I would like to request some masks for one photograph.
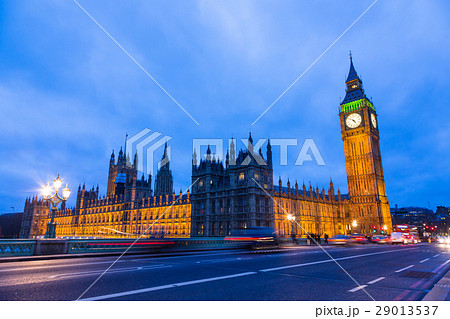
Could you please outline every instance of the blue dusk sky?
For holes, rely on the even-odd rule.
[[[100,194],[105,194],[110,153],[124,145],[125,134],[134,135],[146,127],[172,137],[172,167],[175,191],[190,186],[192,138],[246,138],[250,129],[254,138],[297,138],[300,145],[289,147],[288,166],[280,166],[278,160],[279,148],[274,148],[274,180],[290,181],[327,187],[331,176],[335,186],[347,193],[347,183],[338,112],[339,103],[345,94],[345,81],[349,68],[349,51],[352,51],[355,68],[362,78],[367,96],[371,97],[378,112],[383,164],[388,196],[391,206],[425,206],[450,205],[450,94],[449,85],[450,63],[450,5],[449,1],[401,0],[379,0],[256,124],[251,125],[269,105],[284,91],[372,4],[373,0],[268,1],[264,0],[202,1],[132,1],[78,0],[80,4],[198,121],[198,126],[108,37],[73,0],[37,1],[25,0],[0,2],[0,158],[0,212],[22,211],[26,197],[36,194],[45,181],[53,179],[59,172],[75,193],[79,184],[100,185]],[[297,167],[294,163],[305,138],[313,138],[326,164],[320,167],[313,161]],[[73,206],[76,195],[68,201]]]

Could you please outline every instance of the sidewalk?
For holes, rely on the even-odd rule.
[[[424,301],[450,301],[450,269],[449,269],[446,274],[442,277],[440,281],[436,283],[429,293],[421,300]]]

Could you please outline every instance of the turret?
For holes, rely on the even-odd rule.
[[[268,140],[267,151],[267,163],[270,169],[272,169],[272,151],[271,146],[270,139]]]
[[[253,154],[253,139],[251,135],[251,132],[249,132],[248,144],[247,148],[250,154]]]
[[[112,150],[112,153],[110,159],[110,166],[116,165],[115,164],[115,157],[114,150]]]
[[[122,149],[122,147],[121,147],[119,152],[118,159],[118,164],[121,163],[123,163],[125,159],[124,160],[124,155]]]
[[[333,201],[335,200],[335,196],[333,184],[331,177],[330,179],[330,184],[328,192],[329,200],[333,200]]]
[[[206,155],[206,159],[209,163],[211,160],[211,153],[210,146],[209,144],[207,150]]]
[[[236,152],[234,140],[232,137],[230,144],[230,160],[229,165],[234,166],[232,165],[236,165]]]
[[[227,149],[226,157],[226,161],[225,162],[226,166],[224,167],[228,168],[229,166],[229,152]]]
[[[197,167],[197,154],[195,148],[193,152],[192,162],[193,170]]]
[[[138,168],[138,157],[137,150],[134,156],[133,164],[133,168],[137,170]]]

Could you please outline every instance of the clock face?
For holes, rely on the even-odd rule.
[[[372,112],[371,117],[371,121],[374,128],[378,127],[377,126],[377,122],[376,117]]]
[[[347,127],[351,128],[355,128],[359,126],[361,124],[362,120],[361,116],[357,113],[352,113],[347,117],[346,122]]]

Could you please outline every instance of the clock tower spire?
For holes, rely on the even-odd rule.
[[[376,109],[365,94],[362,82],[354,67],[352,56],[350,56],[350,68],[346,83],[346,95],[340,106],[340,112],[341,132],[343,141],[347,174],[349,197],[352,209],[351,211],[352,219],[358,221],[358,232],[367,233],[375,230],[392,232],[392,225],[389,204],[387,200],[383,170],[380,150],[378,125]]]

